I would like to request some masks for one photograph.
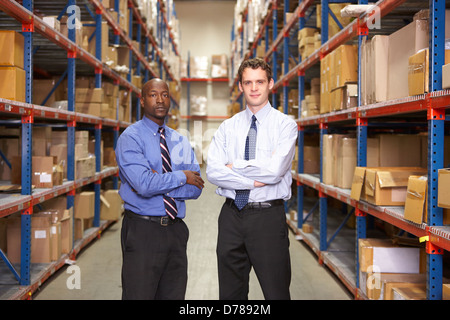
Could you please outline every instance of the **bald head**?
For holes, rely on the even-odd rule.
[[[145,83],[142,88],[142,96],[145,96],[150,89],[156,87],[164,86],[167,91],[169,90],[168,86],[166,82],[159,78],[153,78]]]

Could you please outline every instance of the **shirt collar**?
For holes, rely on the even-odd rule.
[[[261,124],[267,116],[271,110],[272,108],[270,102],[267,102],[267,104],[255,114],[257,121],[258,122]],[[245,111],[246,119],[250,122],[253,115],[253,114],[248,107],[247,107]]]
[[[142,119],[144,123],[151,131],[151,132],[155,134],[158,133],[158,128],[159,130],[160,125],[159,125],[147,117],[145,116],[143,116]],[[165,123],[161,126],[166,129],[166,127]]]

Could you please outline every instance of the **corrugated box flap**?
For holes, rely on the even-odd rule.
[[[414,175],[422,175],[426,173],[426,169],[420,168],[414,168],[416,169],[410,168],[411,169],[405,168],[398,168],[394,170],[377,171],[378,181],[380,185],[380,188],[391,187],[407,187],[408,183],[409,176]]]

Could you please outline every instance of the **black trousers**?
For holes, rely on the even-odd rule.
[[[123,258],[122,273],[122,300],[184,300],[187,282],[187,257],[186,250],[189,233],[188,229],[183,220],[167,226],[162,226],[158,223],[149,220],[145,220],[133,213],[125,211],[121,233],[121,241]]]
[[[288,231],[284,209],[284,205],[277,205],[269,208],[255,209],[245,209],[240,212],[235,206],[225,203],[221,210],[218,223],[218,238],[217,249],[219,284],[219,298],[225,300],[247,300],[249,288],[249,274],[253,266],[265,298],[269,300],[290,300],[289,288],[291,279],[291,273]]]

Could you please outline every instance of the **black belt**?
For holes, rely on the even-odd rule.
[[[162,226],[166,226],[174,224],[182,220],[179,218],[172,219],[171,217],[167,216],[149,216],[137,214],[129,210],[125,210],[125,213],[127,213],[135,217],[149,221],[153,222],[158,223]]]
[[[244,208],[241,210],[248,209],[259,209],[268,208],[273,206],[282,205],[284,204],[284,200],[280,199],[275,199],[277,200],[273,200],[262,202],[248,202]],[[233,206],[237,208],[233,199],[227,197],[225,203],[233,207]]]

